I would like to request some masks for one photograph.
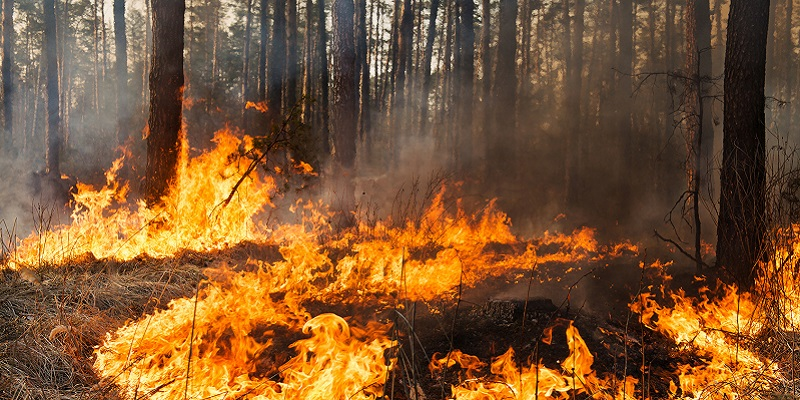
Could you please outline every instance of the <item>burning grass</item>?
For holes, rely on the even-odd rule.
[[[79,187],[72,223],[23,240],[7,260],[0,288],[0,390],[11,398],[225,398],[280,399],[563,398],[766,398],[779,395],[794,396],[795,349],[761,345],[794,337],[796,315],[791,306],[771,315],[784,325],[767,324],[760,303],[727,287],[695,296],[663,289],[671,263],[641,263],[637,247],[629,243],[601,244],[586,227],[567,234],[549,233],[525,241],[512,234],[508,218],[489,201],[482,210],[470,212],[439,189],[418,219],[360,222],[347,229],[333,229],[324,204],[300,201],[291,206],[295,223],[263,223],[259,216],[272,207],[273,178],[259,173],[243,180],[235,154],[247,150],[252,142],[224,132],[217,135],[218,148],[186,163],[178,187],[158,211],[130,201],[111,170],[104,188]],[[604,318],[595,310],[573,306],[569,290],[560,306],[532,300],[530,293],[544,282],[563,278],[574,289],[584,279],[595,279],[602,290],[588,295],[608,294],[611,284],[602,276],[632,273],[641,276],[621,288],[633,311]],[[516,300],[495,302],[486,309],[478,292],[487,288],[528,288]],[[796,251],[779,256],[785,300],[796,297],[790,273]]]

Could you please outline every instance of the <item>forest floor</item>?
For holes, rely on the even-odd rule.
[[[252,257],[278,258],[275,248],[251,244],[241,244],[232,249],[211,254],[190,252],[164,259],[142,257],[126,262],[99,260],[88,257],[58,266],[45,266],[35,271],[3,269],[0,273],[0,399],[125,399],[117,388],[99,378],[93,367],[95,350],[107,336],[127,322],[166,307],[171,299],[193,296],[204,275],[204,269],[223,261],[242,261]],[[512,346],[523,359],[527,355],[554,369],[570,353],[563,335],[568,321],[573,321],[595,357],[593,368],[601,375],[610,374],[620,377],[630,375],[648,383],[648,397],[668,399],[670,382],[677,382],[676,364],[692,364],[692,351],[679,351],[670,339],[643,327],[634,316],[616,311],[610,303],[598,303],[591,293],[579,304],[566,292],[561,296],[501,296],[493,298],[485,294],[508,292],[509,281],[500,278],[484,282],[469,295],[455,301],[405,304],[405,323],[392,316],[398,311],[384,308],[376,314],[375,305],[348,306],[318,303],[304,305],[314,315],[325,312],[394,321],[401,347],[412,347],[409,338],[419,345],[411,363],[390,375],[393,385],[387,385],[387,399],[423,398],[413,392],[418,389],[429,399],[444,399],[450,397],[451,385],[458,385],[464,377],[457,367],[437,376],[427,369],[432,356],[458,348],[487,362]],[[555,326],[552,345],[541,344],[545,330]],[[285,353],[293,353],[288,345],[304,335],[296,331],[285,343]],[[624,262],[634,266],[637,260],[630,258]],[[595,303],[595,308],[585,307],[587,303]],[[586,266],[590,268],[609,268],[605,266]],[[606,294],[623,297],[606,290]]]

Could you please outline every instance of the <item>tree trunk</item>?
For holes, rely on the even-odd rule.
[[[12,154],[13,140],[13,103],[15,96],[15,87],[13,74],[14,64],[14,32],[13,20],[14,0],[3,0],[3,51],[2,68],[4,128],[2,146],[3,152],[7,155]]]
[[[275,0],[273,4],[274,8],[273,13],[272,40],[269,53],[267,85],[267,102],[269,125],[277,123],[282,113],[282,107],[283,92],[286,75],[286,4],[284,0]]]
[[[297,0],[286,0],[287,8],[286,12],[287,20],[287,27],[286,69],[285,107],[289,109],[297,104],[298,60],[298,35],[297,12]]]
[[[127,44],[125,14],[125,0],[114,0],[114,22],[117,84],[117,145],[124,145],[128,138],[129,134],[128,128],[131,126],[131,115],[128,86],[127,53]]]
[[[457,168],[462,172],[468,170],[473,160],[473,113],[474,91],[474,47],[475,43],[474,24],[474,12],[475,6],[473,0],[457,0],[458,13],[457,40],[459,52],[457,58],[457,83],[459,96],[457,98],[459,110],[457,116],[460,124],[459,135],[456,140]],[[516,81],[512,66],[512,75],[503,78],[513,83],[511,90],[512,94],[516,88]],[[509,28],[513,28],[515,33],[516,21],[515,16]],[[509,0],[514,2],[514,13],[516,16],[516,0]],[[509,114],[514,109],[508,109]]]
[[[46,172],[52,176],[60,177],[60,152],[61,148],[59,102],[58,69],[56,42],[56,21],[54,0],[44,0],[44,46],[46,70],[47,114],[46,147]]]
[[[731,0],[727,32],[724,81],[724,133],[719,222],[718,221],[717,266],[730,274],[739,284],[740,289],[748,290],[753,287],[757,273],[757,264],[765,254],[766,215],[765,128],[764,94],[766,66],[766,49],[769,18],[769,0]]]
[[[153,53],[149,84],[151,96],[147,143],[147,160],[145,180],[145,189],[147,205],[152,207],[160,203],[175,183],[177,176],[181,144],[182,103],[184,80],[183,62],[184,58],[184,26],[185,0],[152,0],[153,30]]]
[[[319,109],[319,139],[321,143],[322,156],[326,156],[331,153],[330,134],[329,107],[329,71],[328,64],[326,16],[325,11],[324,0],[317,0],[317,14],[318,22],[317,26],[316,45],[317,65],[319,69],[319,78],[320,98],[318,103]]]
[[[266,69],[267,63],[267,51],[268,33],[267,16],[268,0],[260,0],[260,32],[258,78],[258,92],[257,99],[260,103],[266,101],[267,83]]]
[[[501,0],[498,24],[499,28],[494,94],[493,105],[495,110],[493,138],[489,158],[489,176],[493,183],[499,184],[499,193],[506,194],[507,186],[515,184],[515,177],[514,170],[517,158],[516,149],[517,145],[515,134],[516,122],[515,118],[516,114],[516,32],[517,5],[516,0]]]
[[[371,110],[370,87],[370,67],[368,58],[367,35],[367,21],[366,17],[367,11],[367,5],[366,0],[359,0],[356,7],[357,11],[356,17],[357,19],[357,74],[360,79],[360,109],[358,126],[361,139],[365,144],[368,149],[369,147],[368,142],[370,142],[370,116]]]
[[[333,7],[333,30],[334,34],[332,48],[334,53],[333,94],[333,109],[332,130],[334,146],[334,170],[336,199],[338,204],[334,206],[334,210],[339,211],[342,222],[349,223],[355,206],[354,190],[352,178],[356,153],[357,115],[358,111],[357,98],[356,62],[354,28],[354,0],[334,0]]]
[[[242,105],[242,127],[246,133],[248,130],[248,125],[246,108],[246,104],[250,99],[250,50],[252,23],[252,8],[253,0],[246,0],[245,30],[245,34],[243,46],[242,63],[242,87],[241,91]]]
[[[434,43],[436,36],[436,23],[440,0],[431,0],[431,7],[429,16],[427,36],[426,39],[423,64],[423,84],[422,103],[420,121],[420,134],[427,134],[428,114],[428,106],[432,82],[431,75],[431,69]]]
[[[482,79],[483,126],[483,137],[488,139],[492,131],[492,124],[493,110],[491,102],[491,75],[493,71],[492,66],[492,59],[490,50],[491,28],[491,13],[489,0],[482,0],[482,18],[481,37]]]
[[[572,43],[571,47],[570,64],[571,68],[568,72],[567,95],[567,123],[568,131],[567,135],[566,176],[567,193],[566,202],[568,206],[576,206],[580,203],[582,190],[585,185],[582,179],[584,175],[582,166],[584,149],[583,130],[581,124],[582,116],[581,104],[584,39],[585,20],[584,16],[585,8],[585,0],[576,0],[575,5],[574,28],[569,30],[572,34],[570,38]]]
[[[305,7],[306,13],[304,39],[304,56],[303,61],[304,65],[303,72],[303,95],[306,99],[303,103],[303,122],[308,125],[313,126],[313,119],[314,109],[312,105],[315,96],[313,83],[315,79],[315,72],[314,63],[315,57],[313,43],[313,26],[314,22],[313,13],[314,9],[312,0],[305,0]]]

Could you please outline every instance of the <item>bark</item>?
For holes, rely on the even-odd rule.
[[[7,155],[12,153],[13,139],[13,103],[15,96],[15,87],[13,74],[14,64],[14,46],[15,34],[13,23],[14,0],[3,0],[3,51],[2,68],[4,128],[2,145],[3,151]]]
[[[303,103],[303,122],[308,125],[312,125],[314,109],[312,106],[312,101],[315,97],[313,88],[314,74],[314,68],[313,27],[314,20],[313,15],[313,4],[312,0],[305,0],[305,6],[306,12],[303,48],[304,55],[303,62],[303,88],[302,92],[305,99]]]
[[[764,95],[767,35],[769,19],[769,0],[731,0],[728,23],[724,74],[724,130],[719,223],[718,221],[717,265],[737,281],[741,290],[748,290],[753,287],[757,273],[757,264],[764,254],[766,225],[765,118],[765,99]]]
[[[423,84],[422,103],[420,121],[421,122],[420,133],[427,134],[429,99],[431,90],[432,82],[431,76],[433,49],[436,36],[436,23],[440,0],[431,0],[431,6],[429,17],[427,34],[424,53],[423,68]]]
[[[371,110],[370,87],[370,66],[368,62],[367,33],[366,13],[367,14],[366,0],[358,0],[356,9],[357,27],[357,72],[360,79],[360,95],[359,132],[362,141],[366,142],[370,141],[370,114]]]
[[[483,121],[483,133],[484,137],[488,137],[491,132],[492,107],[491,100],[491,75],[493,71],[492,66],[492,59],[490,51],[491,25],[490,0],[482,0],[482,14],[481,43],[482,71],[483,69],[482,81]]]
[[[245,34],[243,46],[242,61],[242,86],[241,90],[242,106],[242,125],[244,130],[247,131],[248,127],[246,108],[246,104],[250,99],[250,68],[250,48],[252,25],[252,8],[253,0],[246,0],[245,30]]]
[[[319,80],[320,96],[318,105],[319,109],[319,139],[321,143],[321,150],[323,155],[327,155],[331,154],[330,135],[329,98],[329,75],[327,45],[328,37],[327,39],[326,17],[325,13],[324,0],[317,0],[317,15],[318,21],[316,39],[316,45],[317,65],[319,69]]]
[[[257,100],[261,102],[266,101],[267,83],[266,69],[267,61],[267,51],[268,33],[267,16],[268,0],[260,0],[260,12],[259,16],[260,20],[260,31],[259,54],[258,77],[258,89]]]
[[[127,141],[129,134],[128,128],[131,126],[131,115],[128,84],[127,53],[127,44],[125,14],[125,0],[114,0],[114,22],[116,61],[117,89],[117,144],[122,145]]]
[[[584,39],[585,20],[584,16],[585,8],[585,0],[575,0],[574,27],[571,31],[571,60],[570,64],[571,68],[568,74],[567,96],[568,146],[566,175],[567,189],[567,204],[573,206],[580,202],[580,197],[584,183],[580,178],[584,176],[582,167],[584,146],[583,129],[581,125],[582,116],[581,104]]]
[[[297,102],[298,76],[298,36],[297,13],[297,0],[286,0],[287,8],[286,12],[287,20],[287,31],[286,67],[285,107],[288,108],[294,107]]]
[[[58,71],[56,35],[56,21],[54,0],[44,0],[44,46],[46,70],[47,116],[46,145],[46,172],[52,176],[60,177],[60,154],[61,148],[59,102]]]
[[[458,20],[456,40],[458,45],[457,68],[457,90],[459,94],[457,98],[459,109],[457,116],[460,124],[459,135],[456,140],[457,167],[462,171],[466,171],[473,158],[473,113],[474,91],[474,47],[475,43],[474,24],[474,0],[457,0]],[[507,77],[509,82],[513,82],[511,93],[515,92],[516,84],[512,66],[512,75]],[[516,29],[516,16],[507,29]],[[514,10],[516,15],[516,0],[509,0],[514,2]],[[513,113],[513,109],[508,109],[507,112]],[[512,50],[512,58],[516,51]],[[513,120],[513,115],[509,119]]]
[[[334,145],[334,151],[333,155],[336,198],[338,203],[334,209],[340,212],[340,216],[349,222],[351,213],[355,207],[354,188],[352,178],[352,174],[355,162],[356,150],[357,116],[357,79],[354,28],[354,5],[353,0],[334,0],[333,7],[333,30],[334,34],[332,48],[334,54],[333,91],[333,106],[332,133]]]
[[[516,0],[501,0],[500,5],[498,25],[499,29],[493,106],[495,107],[493,139],[489,157],[489,176],[492,181],[500,184],[501,194],[507,183],[512,185],[516,178],[513,173],[517,159],[515,138],[516,94],[517,83],[515,70],[517,5]]]
[[[147,161],[145,179],[145,190],[147,204],[152,207],[158,205],[176,182],[181,144],[181,120],[184,79],[183,63],[184,59],[184,26],[185,0],[152,0],[153,53],[149,84],[151,96],[147,143]]]
[[[267,85],[267,97],[268,117],[270,125],[278,121],[282,112],[282,104],[284,84],[286,77],[286,4],[284,0],[274,0],[273,7],[272,39],[269,53]]]

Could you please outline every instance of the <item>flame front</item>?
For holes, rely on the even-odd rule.
[[[448,209],[441,189],[418,221],[360,222],[345,231],[334,231],[328,223],[329,215],[323,204],[299,200],[292,208],[299,223],[268,226],[258,222],[260,214],[270,206],[276,183],[264,172],[240,181],[243,168],[231,155],[251,147],[250,141],[224,131],[216,135],[217,148],[189,161],[181,168],[179,184],[157,211],[127,200],[128,188],[115,179],[121,160],[108,172],[106,185],[98,190],[80,184],[71,223],[23,240],[9,262],[11,266],[31,268],[48,263],[62,263],[87,253],[99,259],[129,260],[139,256],[168,257],[185,250],[207,251],[225,249],[247,240],[279,249],[280,261],[253,259],[208,267],[194,297],[174,300],[167,307],[110,333],[96,352],[95,368],[105,382],[112,383],[132,398],[364,399],[385,396],[385,385],[399,361],[391,323],[380,312],[402,307],[402,302],[454,299],[461,289],[471,287],[491,277],[519,278],[538,265],[557,263],[566,267],[555,278],[584,261],[614,257],[639,250],[630,243],[602,246],[589,228],[522,241],[511,233],[508,217],[489,202],[481,213],[467,214],[459,203]],[[678,345],[695,347],[705,360],[697,365],[679,365],[679,385],[673,385],[671,396],[682,398],[737,398],[762,377],[780,377],[777,364],[738,345],[738,336],[758,332],[762,327],[755,302],[747,295],[737,295],[735,288],[725,287],[722,299],[691,301],[682,291],[666,295],[674,305],[660,305],[655,294],[643,293],[630,304],[646,326],[673,339]],[[642,394],[636,377],[599,376],[593,368],[594,356],[572,322],[564,333],[570,354],[557,365],[538,360],[525,363],[516,360],[513,348],[488,363],[458,351],[433,357],[429,370],[437,376],[458,365],[462,372],[452,390],[453,399],[507,399],[571,398],[579,394],[598,399],[623,399]],[[777,255],[773,269],[785,282],[787,299],[799,298],[791,273],[799,249]],[[372,312],[371,317],[345,319],[318,305],[357,305]],[[798,327],[798,316],[794,310],[783,315],[790,327]],[[312,174],[306,163],[295,169]],[[231,200],[227,202],[237,182],[241,183]]]

